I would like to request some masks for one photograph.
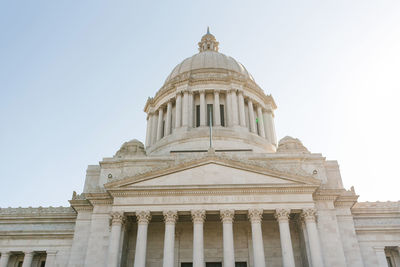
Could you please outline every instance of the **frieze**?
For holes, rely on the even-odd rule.
[[[56,214],[60,213],[65,214],[76,214],[74,210],[70,207],[61,207],[63,206],[58,207],[54,207],[50,206],[51,207],[39,207],[35,208],[31,207],[25,208],[20,207],[16,208],[10,208],[12,207],[6,208],[0,208],[0,215],[37,215],[52,214]]]

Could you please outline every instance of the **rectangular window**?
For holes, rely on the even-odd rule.
[[[220,116],[221,126],[225,127],[225,118],[224,109],[224,105],[220,105]]]
[[[19,261],[17,266],[20,267],[22,267],[23,261]]]
[[[184,263],[181,263],[181,267],[192,267],[193,265],[193,263],[189,262],[191,263],[186,263],[188,262]]]
[[[247,262],[235,262],[235,267],[247,267]]]
[[[200,105],[196,105],[196,127],[199,127],[200,125]]]
[[[222,267],[222,263],[220,262],[207,262],[206,265],[206,267]]]
[[[213,126],[214,124],[214,122],[212,118],[213,118],[213,104],[207,104],[207,126],[211,125],[210,124],[210,120],[212,123]]]
[[[163,120],[162,125],[161,138],[163,138],[165,134],[165,120]]]
[[[40,266],[41,267],[45,267],[45,261],[41,261]]]

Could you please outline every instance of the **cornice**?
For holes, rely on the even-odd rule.
[[[111,198],[110,194],[106,192],[107,193],[87,193],[86,196],[87,199],[92,206],[99,205],[109,205],[113,203],[113,199]]]

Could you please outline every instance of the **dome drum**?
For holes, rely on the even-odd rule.
[[[275,152],[277,146],[273,110],[277,108],[271,95],[266,95],[243,66],[235,60],[218,52],[218,42],[208,32],[199,44],[200,52],[178,64],[167,78],[165,84],[156,94],[154,98],[149,98],[145,107],[145,111],[148,115],[147,119],[146,150],[147,154],[159,154],[168,153],[172,150],[203,150],[208,148],[210,136],[210,123],[212,127],[213,145],[214,149],[245,149],[262,152]],[[208,50],[208,42],[215,42]]]

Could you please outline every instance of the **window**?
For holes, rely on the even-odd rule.
[[[235,267],[247,267],[247,262],[235,262]]]
[[[388,266],[389,267],[393,267],[393,266],[392,262],[391,257],[386,257],[387,262]]]
[[[224,109],[224,105],[220,105],[220,116],[221,126],[225,127],[225,122]]]
[[[207,262],[206,265],[206,267],[222,267],[222,263],[220,262]]]
[[[257,117],[256,120],[256,125],[257,129],[255,130],[257,130],[257,134],[260,135],[259,122]]]
[[[45,261],[41,261],[40,263],[40,267],[45,267],[45,263],[47,263]]]
[[[163,138],[165,134],[165,121],[164,119],[162,123],[161,138]]]
[[[192,267],[193,265],[193,263],[189,262],[191,263],[181,263],[181,267]]]
[[[19,261],[17,266],[20,267],[22,267],[23,261]]]
[[[210,120],[212,124],[213,125],[214,125],[213,118],[212,120],[213,116],[213,104],[207,104],[207,126],[211,125],[210,124]]]
[[[199,127],[200,125],[200,105],[196,105],[196,127]]]

